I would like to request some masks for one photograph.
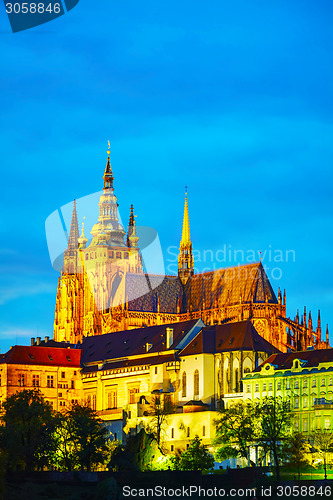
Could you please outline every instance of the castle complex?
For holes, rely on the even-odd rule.
[[[104,182],[103,193],[100,198],[98,222],[91,229],[92,239],[89,244],[84,232],[84,224],[80,236],[75,200],[73,210],[70,232],[57,292],[54,327],[54,341],[81,342],[84,337],[148,326],[168,324],[201,319],[205,325],[215,325],[250,320],[259,334],[266,340],[282,352],[302,350],[312,347],[318,349],[329,348],[328,329],[324,342],[321,338],[321,320],[318,312],[318,327],[314,328],[310,311],[308,317],[305,309],[303,314],[292,319],[286,316],[286,294],[279,290],[276,296],[261,262],[202,273],[194,274],[194,264],[190,232],[187,193],[185,199],[182,235],[178,260],[178,275],[162,277],[144,273],[132,205],[127,232],[119,222],[117,198],[114,193],[113,178],[109,152],[103,178]]]

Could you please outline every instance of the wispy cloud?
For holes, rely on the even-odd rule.
[[[4,286],[0,287],[0,305],[3,305],[10,301],[25,297],[43,294],[54,294],[55,289],[54,285],[47,283],[37,283],[35,284],[24,284],[16,286],[17,285],[2,287]]]

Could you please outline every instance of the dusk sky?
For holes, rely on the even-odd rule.
[[[317,312],[321,308],[323,336],[328,322],[332,332],[330,339],[333,344],[333,239],[332,172],[333,150],[333,8],[331,0],[257,1],[136,1],[80,0],[77,6],[67,14],[43,26],[13,34],[2,2],[0,6],[1,94],[1,217],[0,348],[3,353],[12,345],[30,343],[30,337],[52,335],[58,273],[51,265],[45,233],[45,221],[52,212],[72,201],[100,190],[106,161],[107,139],[111,140],[111,161],[115,179],[114,185],[123,222],[127,225],[130,203],[134,204],[138,224],[157,229],[162,246],[166,271],[175,270],[172,260],[181,236],[185,184],[187,185],[192,240],[198,271],[246,263],[255,252],[257,262],[261,250],[268,275],[276,294],[279,286],[287,292],[287,315],[294,318],[297,308],[311,310],[316,326]],[[80,224],[83,216],[87,217],[86,236],[99,215],[97,204],[93,214],[78,213]],[[224,249],[238,252],[232,260]]]

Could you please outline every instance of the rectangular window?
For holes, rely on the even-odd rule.
[[[316,379],[313,379],[312,383],[312,387],[316,387]]]
[[[295,389],[298,389],[299,387],[299,382],[297,378],[295,381]]]
[[[74,380],[72,380],[71,383],[71,389],[74,389],[75,388],[74,384]]]
[[[325,386],[325,378],[323,378],[321,384],[321,386]]]
[[[93,394],[92,405],[92,409],[95,410],[96,410],[96,394]]]
[[[278,381],[277,385],[277,389],[280,390],[281,390],[281,381]]]
[[[171,431],[171,437],[173,440],[174,436],[174,428],[172,428]]]
[[[295,398],[294,404],[294,408],[297,409],[299,408],[299,398]]]
[[[333,383],[333,379],[331,377],[329,380],[329,384],[331,387]]]
[[[266,391],[266,383],[264,383],[263,386],[263,391]]]
[[[309,398],[305,397],[303,399],[303,407],[306,408],[307,408],[308,404],[308,399]]]
[[[303,431],[306,432],[308,431],[308,422],[305,418],[303,421]]]
[[[18,376],[18,385],[22,387],[25,386],[25,374],[20,373]]]
[[[307,379],[305,379],[303,385],[304,388],[307,388],[308,387],[308,383]]]
[[[288,379],[286,382],[286,389],[290,389],[290,382]]]
[[[61,372],[61,378],[65,378],[65,372]]]
[[[40,383],[40,379],[38,374],[34,374],[32,377],[32,383],[33,387],[39,387]]]
[[[250,386],[251,385],[247,384],[247,393],[250,393]]]
[[[117,407],[117,390],[113,390],[108,393],[108,409],[116,409]]]
[[[156,368],[155,366],[155,374],[157,374],[158,370],[157,366]]]
[[[205,434],[205,426],[203,426],[202,435],[204,438]]]
[[[129,404],[135,404],[137,401],[138,400],[139,388],[133,388],[129,390]]]
[[[269,385],[269,390],[272,391],[272,382],[270,382]]]
[[[259,385],[257,382],[255,385],[255,391],[258,392],[259,390]]]
[[[172,453],[174,450],[174,445],[170,445],[172,446],[170,448]]]
[[[49,388],[53,388],[54,386],[54,376],[52,375],[47,375],[47,387]]]

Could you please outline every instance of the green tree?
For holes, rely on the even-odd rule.
[[[175,413],[175,406],[169,394],[154,394],[147,414],[151,417],[147,429],[148,433],[153,433],[157,441],[157,444],[160,445],[162,438],[164,428],[168,423],[170,414]]]
[[[134,435],[129,435],[125,444],[118,444],[111,457],[110,465],[112,469],[120,471],[144,471],[150,469],[154,456],[159,453],[159,450],[155,436],[151,433],[147,433],[145,429],[141,429],[139,433]]]
[[[189,448],[186,451],[177,453],[173,458],[173,462],[174,468],[178,470],[189,471],[194,471],[209,470],[214,467],[214,459],[213,454],[209,453],[208,449],[206,445],[202,444],[202,440],[196,435],[193,440],[191,440]]]
[[[258,403],[256,413],[259,419],[259,423],[257,441],[263,447],[266,452],[273,454],[277,480],[280,480],[280,473],[279,462],[282,456],[282,444],[290,435],[292,419],[292,414],[290,409],[290,405],[288,401],[283,401],[282,398],[266,397],[262,402]]]
[[[297,468],[298,475],[298,479],[300,479],[300,470],[302,466],[309,464],[308,454],[309,455],[311,447],[306,437],[302,433],[296,432],[287,438],[283,445],[282,452],[289,463]]]
[[[107,444],[109,433],[98,416],[96,412],[87,406],[78,404],[74,404],[70,409],[56,417],[57,425],[54,434],[54,439],[56,450],[53,456],[53,462],[60,470],[84,470],[89,471],[105,463],[109,458],[109,448]]]
[[[239,402],[231,405],[229,408],[220,410],[220,414],[219,418],[215,420],[216,430],[216,435],[213,443],[217,446],[221,445],[218,449],[216,454],[217,460],[224,460],[231,457],[241,457],[249,459],[248,453],[249,444],[255,440],[257,428],[256,423],[258,419],[258,412],[256,404]]]
[[[2,449],[7,453],[8,461],[8,467],[14,469],[20,466],[24,469],[30,471],[47,464],[52,445],[53,416],[52,407],[43,397],[40,391],[34,390],[23,390],[7,398],[3,403],[1,419],[4,425],[1,429],[0,437]]]
[[[313,446],[318,453],[319,453],[323,460],[325,479],[327,479],[327,459],[328,453],[333,453],[333,432],[328,429],[321,430],[319,429],[315,431],[312,437],[313,442]]]

